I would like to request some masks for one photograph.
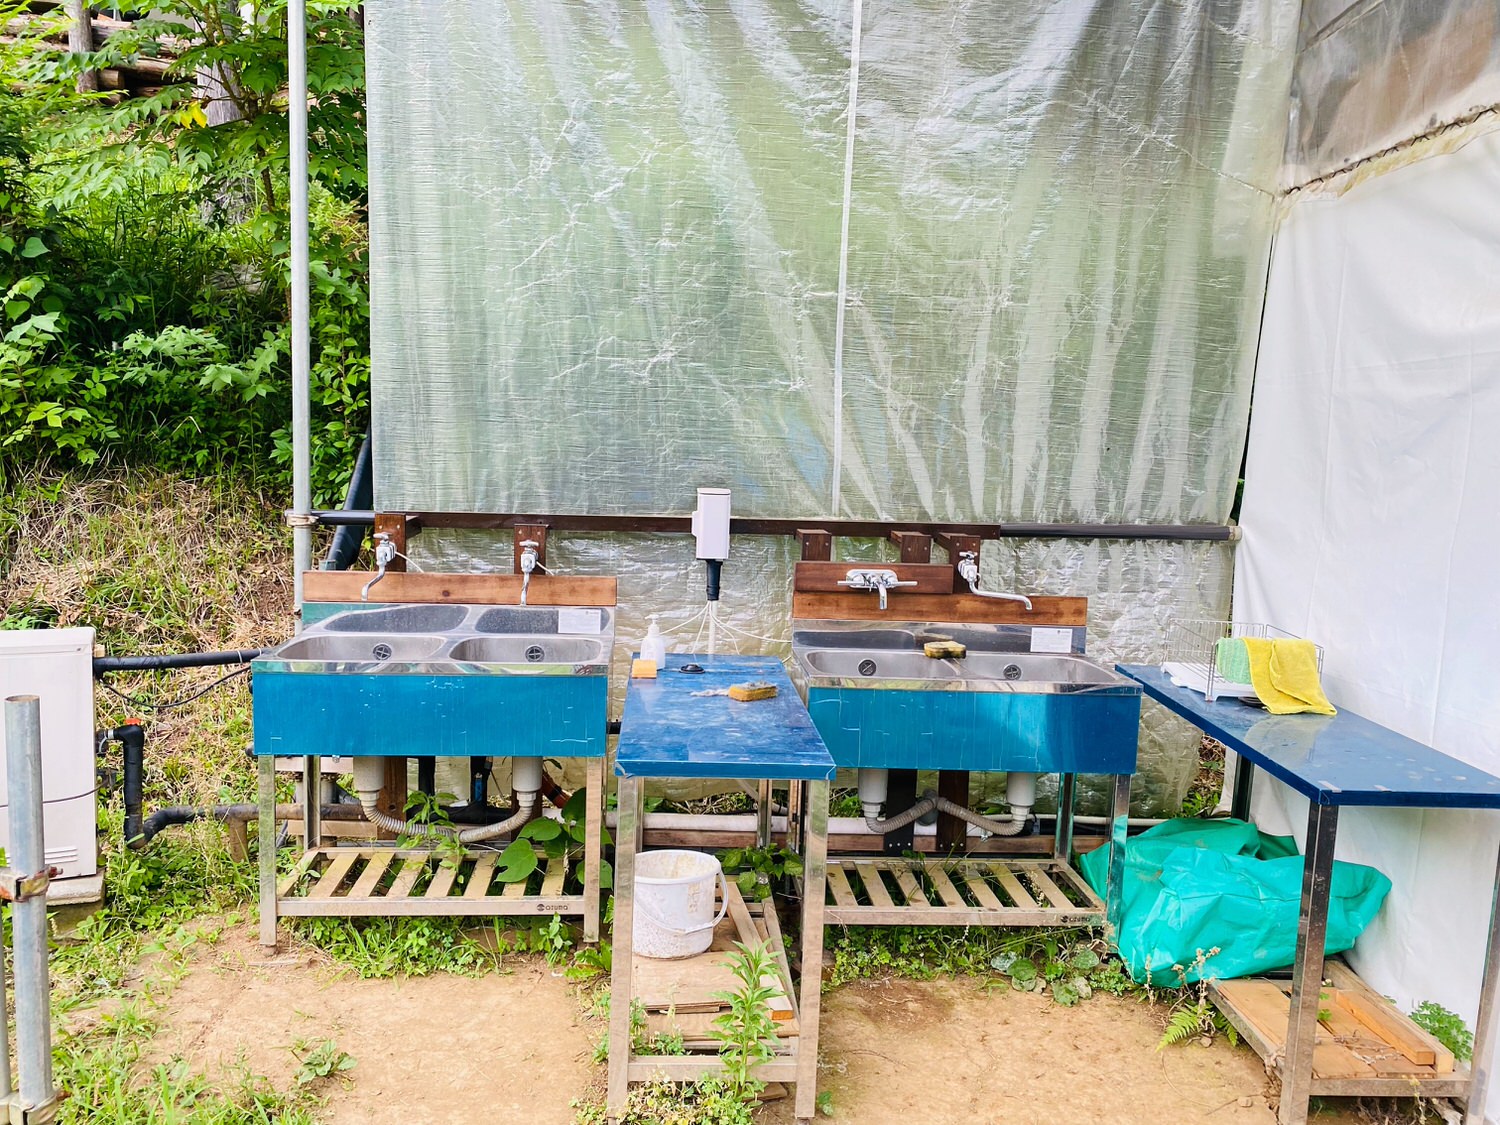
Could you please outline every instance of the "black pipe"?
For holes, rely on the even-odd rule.
[[[343,508],[347,512],[370,508],[373,502],[371,441],[368,432],[362,444],[352,473]],[[332,571],[347,570],[353,565],[362,544],[364,521],[338,524],[333,541],[320,569]],[[320,518],[320,522],[326,524],[332,521]]]
[[[93,657],[93,674],[96,678],[114,672],[193,668],[247,663],[269,650],[264,648],[208,652],[135,656]]]
[[[436,759],[432,756],[422,756],[417,758],[417,785],[419,792],[432,797],[436,790],[435,767]]]
[[[109,741],[120,741],[123,754],[123,783],[125,810],[124,839],[129,843],[143,834],[143,798],[145,734],[142,726],[135,721],[122,726],[100,732],[96,740],[97,747]]]
[[[792,519],[738,517],[730,520],[731,535],[793,535],[806,528],[824,530],[841,537],[886,538],[891,530],[908,530],[931,535],[946,534],[974,535],[982,539],[1021,538],[1056,539],[1102,539],[1164,541],[1239,541],[1241,529],[1235,524],[1047,523],[1032,522],[994,523],[833,519],[811,516]],[[691,530],[691,517],[664,515],[601,515],[566,513],[405,512],[421,521],[422,527],[482,530],[508,530],[527,521],[546,521],[554,531],[688,534]],[[374,510],[316,510],[310,513],[319,524],[373,526]]]
[[[723,564],[723,560],[707,560],[706,600],[710,602],[717,602],[720,598],[721,577]]]

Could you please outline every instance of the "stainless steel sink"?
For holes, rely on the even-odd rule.
[[[873,629],[860,622],[793,622],[794,671],[814,722],[841,767],[1081,773],[1130,773],[1134,769],[1140,710],[1139,685],[1082,654],[1083,628],[978,625],[962,623],[883,623]],[[943,638],[959,641],[969,649],[963,658],[928,658],[922,650],[923,642]],[[1071,652],[1032,652],[1035,645],[1068,646]]]
[[[300,662],[307,661],[346,663],[355,662],[378,664],[388,661],[424,661],[436,655],[449,642],[445,637],[396,633],[324,633],[301,637],[280,646],[274,655],[283,660]]]
[[[493,664],[544,664],[600,665],[608,663],[608,651],[601,641],[589,638],[534,634],[474,637],[453,644],[450,655],[454,661]]]
[[[502,607],[438,604],[345,608],[252,662],[256,754],[388,756],[603,756],[606,746],[609,660],[613,644],[613,608]]]

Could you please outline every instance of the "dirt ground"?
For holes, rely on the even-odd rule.
[[[602,1093],[602,1072],[590,1060],[604,1024],[586,1015],[579,988],[535,958],[513,959],[505,972],[474,979],[447,975],[401,981],[359,981],[304,948],[267,955],[248,932],[234,931],[201,951],[169,997],[152,1055],[183,1058],[209,1073],[245,1068],[289,1084],[298,1065],[292,1049],[298,1042],[332,1039],[358,1061],[347,1084],[324,1083],[328,1104],[322,1116],[331,1125],[394,1125],[512,1121],[566,1125],[575,1119],[570,1100]],[[1196,1122],[1273,1125],[1263,1068],[1249,1048],[1185,1046],[1156,1051],[1162,1016],[1146,1003],[1101,996],[1067,1009],[1035,995],[983,988],[973,980],[893,981],[853,983],[825,996],[822,1052],[826,1065],[820,1088],[831,1091],[836,1120],[872,1125],[908,1125],[912,1121],[1020,1125],[1163,1125]],[[765,1107],[763,1125],[783,1125],[793,1120],[789,1100]],[[1357,1116],[1320,1113],[1320,1123],[1355,1122]]]

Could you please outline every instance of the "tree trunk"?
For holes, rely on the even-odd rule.
[[[67,0],[66,9],[70,19],[68,36],[69,40],[69,51],[74,54],[85,54],[94,51],[91,17],[84,0]],[[99,90],[98,74],[91,70],[80,72],[77,81],[78,92],[95,92]]]

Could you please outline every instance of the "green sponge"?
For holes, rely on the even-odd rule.
[[[1215,651],[1215,664],[1217,676],[1221,679],[1230,683],[1246,685],[1251,683],[1250,661],[1247,646],[1242,638],[1225,638],[1217,641]]]

